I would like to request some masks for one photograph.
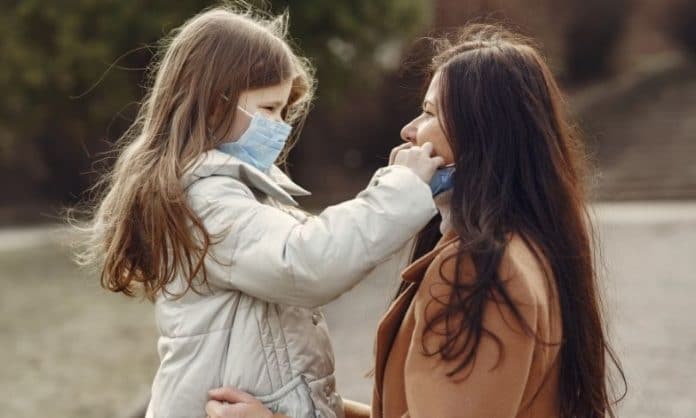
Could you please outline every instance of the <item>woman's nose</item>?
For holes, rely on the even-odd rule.
[[[400,133],[401,135],[401,139],[406,142],[416,143],[416,138],[417,130],[413,123],[411,123],[413,122],[409,123],[403,127]]]

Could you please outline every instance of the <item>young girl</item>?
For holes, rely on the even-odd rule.
[[[273,165],[286,146],[292,123],[300,124],[307,114],[314,83],[306,61],[296,56],[284,40],[287,17],[265,19],[219,7],[196,16],[176,30],[154,74],[154,81],[143,103],[137,121],[125,136],[124,143],[90,223],[83,261],[100,263],[102,284],[109,290],[134,295],[139,289],[154,303],[160,336],[158,348],[161,363],[154,380],[147,417],[203,417],[208,390],[221,386],[236,386],[256,395],[270,409],[294,417],[343,417],[343,404],[335,389],[333,356],[326,325],[319,307],[347,292],[372,268],[405,245],[437,213],[428,183],[443,159],[431,156],[431,144],[393,151],[392,164],[378,171],[367,188],[353,200],[328,208],[316,217],[297,209],[293,196],[309,194]]]

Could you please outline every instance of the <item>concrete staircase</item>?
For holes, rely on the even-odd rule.
[[[696,199],[696,65],[681,59],[665,58],[657,67],[624,80],[614,81],[603,86],[597,86],[572,98],[592,152],[595,156],[599,176],[596,182],[595,195],[599,200],[641,200],[664,199],[675,200]]]

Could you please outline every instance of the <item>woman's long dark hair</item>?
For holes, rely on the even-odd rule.
[[[525,329],[532,333],[509,294],[498,272],[510,235],[520,236],[541,264],[549,267],[548,278],[557,291],[561,311],[563,336],[560,349],[560,416],[564,418],[614,417],[607,366],[614,363],[625,385],[623,372],[607,341],[593,256],[592,226],[588,215],[585,187],[586,161],[581,144],[563,111],[562,96],[552,74],[538,52],[528,41],[497,26],[469,25],[455,41],[440,41],[438,53],[433,61],[433,74],[440,74],[440,121],[453,151],[457,168],[451,202],[451,223],[460,240],[460,251],[457,255],[455,277],[446,279],[454,289],[452,295],[427,323],[425,337],[439,325],[447,330],[446,339],[434,354],[454,363],[453,375],[471,365],[483,335],[501,342],[483,326],[483,314],[486,302],[492,299],[507,304]],[[415,258],[432,247],[437,235],[437,222],[433,222],[420,234],[414,253]],[[474,283],[464,283],[458,271],[463,259],[470,256],[477,272]]]

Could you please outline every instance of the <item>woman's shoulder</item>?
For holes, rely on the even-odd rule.
[[[511,295],[515,295],[527,302],[545,306],[549,305],[555,297],[556,291],[554,278],[546,257],[536,244],[525,239],[517,234],[512,234],[508,242],[499,269],[499,274]]]
[[[544,256],[533,243],[529,243],[517,234],[512,234],[509,238],[501,259],[498,273],[512,299],[519,303],[532,304],[547,304],[551,295],[555,293],[553,277],[551,276],[550,269]],[[476,268],[471,253],[461,250],[461,243],[457,238],[442,247],[438,254],[434,257],[423,278],[422,284],[426,287],[441,285],[451,286],[456,276],[456,282],[463,285],[473,285],[476,280]]]

